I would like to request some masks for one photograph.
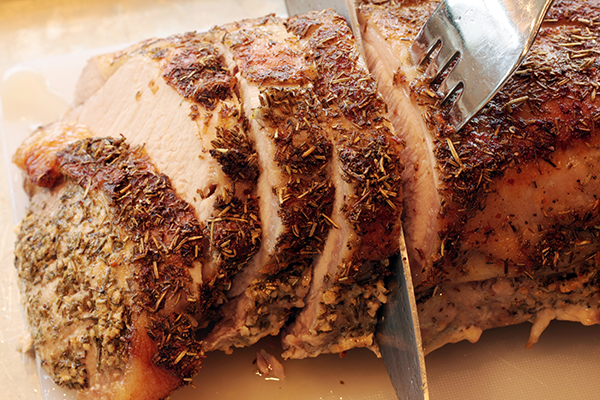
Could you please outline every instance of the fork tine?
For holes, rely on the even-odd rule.
[[[420,67],[427,58],[431,61],[425,72],[425,76],[433,79],[432,83],[439,84],[437,91],[445,97],[442,106],[450,105],[451,124],[458,130],[494,95],[523,59],[552,1],[548,0],[521,0],[517,3],[512,0],[443,0],[418,35],[411,48],[413,59]]]
[[[420,65],[429,59],[435,64],[433,74],[436,75],[439,71],[439,65],[444,65],[453,54],[448,53],[449,49],[459,49],[461,44],[456,28],[451,24],[447,16],[446,2],[441,2],[431,16],[427,23],[418,34],[411,47],[411,51],[415,65]],[[435,63],[436,59],[444,59],[445,63]]]

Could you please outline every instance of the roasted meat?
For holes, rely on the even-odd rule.
[[[336,193],[333,213],[330,217],[335,227],[330,232],[323,251],[315,261],[312,285],[304,307],[283,335],[284,357],[301,358],[330,352],[339,353],[355,347],[366,347],[378,352],[374,337],[378,309],[386,300],[385,278],[389,275],[389,258],[398,252],[398,237],[402,207],[401,175],[402,167],[399,157],[401,146],[395,139],[392,126],[387,119],[387,110],[377,90],[376,82],[362,61],[349,29],[343,19],[329,10],[291,18],[287,23],[288,29],[298,37],[305,53],[311,55],[319,73],[314,83],[319,98],[323,99],[329,128],[325,131],[334,145],[332,172]]]
[[[188,203],[202,225],[206,252],[203,256],[202,268],[195,273],[196,280],[204,285],[202,297],[207,306],[214,309],[225,299],[223,293],[231,284],[231,277],[248,263],[260,248],[261,226],[258,217],[257,182],[258,175],[257,154],[247,133],[248,125],[235,90],[235,79],[226,68],[214,46],[205,39],[205,35],[192,33],[161,40],[147,41],[124,52],[99,57],[109,68],[87,68],[82,78],[93,82],[92,74],[108,76],[105,83],[94,91],[84,102],[73,109],[65,118],[86,125],[95,135],[117,137],[124,136],[128,143],[144,147],[157,169],[169,177],[177,194]],[[79,83],[77,95],[83,99],[83,92],[92,92]],[[208,323],[207,316],[201,315],[201,325]],[[89,65],[99,65],[100,61],[93,59]],[[110,56],[114,62],[105,61]]]
[[[599,33],[600,7],[597,2],[556,1],[549,13],[526,60],[497,96],[458,133],[447,123],[448,117],[433,82],[427,81],[410,62],[408,46],[435,6],[431,1],[363,3],[359,9],[368,61],[394,117],[391,121],[407,144],[403,159],[406,166],[404,220],[412,270],[420,305],[420,316],[426,350],[430,351],[446,343],[466,339],[476,341],[483,329],[527,321],[535,322],[530,344],[539,336],[539,327],[547,324],[548,316],[590,324],[600,322],[596,256],[600,243],[597,236],[600,185],[595,172],[599,159],[597,127],[600,103],[596,98],[599,65],[595,55]],[[572,287],[576,282],[586,282],[585,289]],[[545,296],[536,292],[550,290]]]
[[[81,398],[124,399],[160,399],[194,376],[203,357],[202,347],[195,337],[197,323],[194,318],[201,306],[199,287],[192,278],[192,271],[198,267],[202,245],[202,228],[187,204],[176,195],[166,176],[157,172],[142,148],[130,148],[122,140],[86,138],[68,146],[56,154],[53,174],[60,177],[52,187],[31,186],[31,204],[19,230],[15,254],[25,305],[34,343],[42,365],[58,385],[81,390]],[[39,146],[29,145],[25,158],[39,158],[48,150],[42,140]],[[59,137],[62,129],[84,131],[83,126],[54,127],[54,133]]]
[[[228,294],[228,304],[221,310],[223,317],[204,341],[208,349],[220,349],[229,351],[232,346],[243,347],[254,343],[264,336],[277,334],[294,309],[303,307],[312,276],[312,260],[321,250],[332,223],[329,217],[332,211],[334,190],[329,169],[333,145],[324,131],[328,129],[325,111],[312,83],[317,73],[313,64],[309,62],[296,37],[287,31],[283,19],[271,15],[261,19],[244,21],[212,29],[214,43],[220,43],[229,70],[236,71],[244,110],[249,119],[249,135],[256,144],[260,169],[258,184],[260,207],[260,218],[264,227],[261,248],[255,260],[236,277]]]
[[[373,339],[377,310],[386,300],[384,279],[388,274],[388,258],[397,251],[395,236],[400,228],[401,196],[400,141],[396,141],[375,81],[357,57],[357,49],[348,27],[331,11],[289,21],[273,16],[216,27],[206,33],[192,33],[142,42],[119,52],[90,59],[77,86],[76,105],[62,120],[38,130],[20,148],[14,160],[25,171],[32,204],[17,243],[17,267],[23,272],[42,261],[63,266],[70,262],[63,253],[42,252],[40,261],[28,255],[40,236],[87,254],[75,267],[85,279],[99,276],[96,270],[100,264],[108,286],[121,294],[118,311],[128,317],[106,340],[89,327],[110,323],[113,310],[86,305],[80,312],[96,312],[77,330],[88,332],[87,338],[63,329],[61,343],[82,339],[82,346],[53,353],[54,337],[44,329],[34,335],[35,345],[57,383],[80,389],[83,397],[103,394],[108,398],[125,398],[136,389],[116,382],[141,379],[146,369],[168,376],[139,394],[141,399],[162,398],[176,386],[189,381],[205,351],[251,345],[266,335],[277,335],[292,315],[296,322],[286,331],[287,356],[297,358],[365,346],[378,351]],[[33,275],[23,289],[31,324],[37,325],[52,307],[79,307],[69,298],[46,297],[34,302],[37,292],[47,289],[45,280]],[[69,238],[95,231],[104,237],[103,225],[123,243],[109,251],[119,264],[89,251],[88,241]],[[91,366],[105,350],[107,340],[119,340],[122,357],[117,364]],[[82,378],[75,384],[63,378],[55,365],[68,365],[75,350]],[[76,286],[77,298],[109,290],[93,281]],[[169,205],[156,209],[166,197],[177,203],[185,222],[171,223]],[[53,234],[55,229],[35,231],[35,223],[49,219],[62,227],[61,234]],[[57,308],[51,324],[70,325],[72,319]],[[60,221],[65,209],[84,215],[81,226],[72,218]],[[127,173],[143,162],[145,175],[129,179]],[[62,275],[52,274],[54,285],[64,286],[70,270]],[[317,43],[331,34],[334,40],[321,51]],[[130,204],[128,195],[141,192],[147,197]],[[183,344],[176,343],[182,323],[187,341]],[[92,207],[106,197],[103,214]],[[138,354],[139,336],[145,341],[143,357]],[[102,152],[113,147],[119,156]],[[145,370],[133,368],[142,361]],[[181,281],[171,280],[180,271]],[[146,212],[152,216],[145,227]]]
[[[102,56],[103,62],[94,59],[82,77],[103,84],[92,86],[79,85],[78,97],[83,101],[59,122],[40,129],[24,142],[13,160],[27,172],[26,186],[33,202],[18,238],[16,265],[21,274],[30,324],[37,327],[53,310],[49,326],[70,326],[79,314],[84,322],[77,331],[62,329],[60,338],[44,328],[34,333],[34,345],[57,383],[80,389],[83,397],[103,395],[109,398],[161,399],[184,382],[189,382],[199,365],[203,351],[195,330],[216,320],[233,276],[247,265],[261,247],[261,229],[256,192],[258,174],[257,155],[247,134],[247,122],[235,92],[235,81],[214,50],[200,35],[191,34],[145,42],[124,52]],[[115,310],[90,303],[97,290],[102,294],[99,301],[112,301],[107,288],[122,294]],[[69,284],[74,268],[77,272],[74,298],[61,296],[57,289]],[[119,344],[120,359],[106,366],[102,355]],[[141,390],[129,382],[143,382],[147,373],[158,377]],[[38,241],[45,237],[45,250],[33,253]],[[107,325],[105,338],[90,327]],[[87,258],[71,261],[70,252],[81,252]],[[60,269],[61,274],[46,272],[45,265]],[[110,147],[117,149],[115,155],[101,153]],[[96,282],[99,267],[106,281]],[[123,322],[111,321],[112,315],[123,316]],[[45,275],[52,282],[48,290]],[[49,293],[40,299],[38,291]],[[112,245],[115,234],[120,242]],[[85,238],[93,232],[94,241]],[[75,216],[64,220],[67,212]],[[99,253],[105,245],[107,254]],[[87,158],[78,154],[86,150]],[[36,230],[36,221],[43,224]],[[60,351],[52,350],[58,343]]]
[[[351,32],[341,17],[328,10],[286,19],[272,15],[163,39],[151,39],[90,60],[77,86],[75,106],[59,121],[37,130],[19,149],[13,160],[23,169],[31,204],[19,230],[15,253],[27,315],[42,364],[57,383],[80,391],[80,398],[159,399],[193,378],[206,352],[248,346],[268,335],[281,334],[285,358],[301,358],[365,347],[379,353],[374,337],[379,309],[387,300],[390,259],[398,252],[400,228],[405,230],[426,353],[458,339],[476,341],[484,329],[527,321],[534,323],[528,344],[532,345],[553,318],[600,324],[599,258],[600,140],[596,132],[600,111],[597,51],[600,28],[600,6],[595,2],[556,0],[526,61],[497,96],[459,132],[452,129],[436,83],[428,81],[410,61],[409,44],[437,4],[429,1],[364,1],[357,5],[367,60],[361,59]]]

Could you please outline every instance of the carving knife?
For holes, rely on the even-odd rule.
[[[399,241],[400,253],[394,262],[395,270],[395,279],[391,282],[388,300],[384,307],[378,327],[377,338],[384,363],[397,396],[399,400],[429,400],[424,358],[415,298],[404,235],[401,230]],[[332,9],[345,18],[353,33],[360,51],[364,58],[364,54],[354,0],[286,0],[286,5],[289,16],[302,14],[315,10]]]

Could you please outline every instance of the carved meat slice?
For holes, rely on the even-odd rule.
[[[196,280],[204,284],[203,301],[216,306],[224,299],[222,292],[230,288],[230,277],[245,266],[260,247],[261,232],[256,195],[256,183],[258,172],[256,152],[247,135],[247,123],[235,91],[235,79],[224,66],[221,54],[200,34],[189,33],[165,39],[146,41],[127,50],[92,60],[82,77],[94,82],[93,73],[101,75],[106,82],[68,115],[66,119],[73,119],[88,126],[94,135],[119,137],[123,135],[130,144],[144,146],[156,168],[169,177],[177,194],[190,205],[196,216],[203,223],[206,249],[202,270],[193,272]],[[83,97],[83,84],[79,84],[78,94]]]
[[[38,130],[21,147],[13,160],[28,173],[27,188],[32,198],[32,207],[19,236],[17,266],[22,272],[32,328],[44,321],[36,335],[36,348],[46,361],[44,365],[58,384],[80,389],[83,397],[159,399],[165,397],[177,386],[189,382],[198,368],[203,350],[194,332],[218,317],[217,310],[231,284],[231,277],[248,263],[261,246],[261,232],[256,195],[258,169],[256,153],[246,134],[247,125],[234,89],[236,81],[222,63],[220,55],[200,35],[188,34],[147,42],[111,57],[120,61],[118,67],[89,69],[83,76],[91,79],[94,73],[102,75],[103,84],[81,95],[85,101],[69,113],[64,120]],[[39,255],[44,265],[31,255],[41,237],[49,244]],[[82,253],[82,258],[71,263],[67,250]],[[63,298],[56,291],[74,283]],[[85,235],[90,231],[95,240],[91,245]],[[37,292],[44,293],[43,301],[36,300]],[[60,328],[60,335],[55,335],[52,326]],[[123,324],[112,319],[123,316]],[[78,315],[85,319],[73,324]],[[100,282],[100,274],[110,280]],[[100,135],[105,139],[88,139]]]
[[[600,184],[595,173],[600,157],[597,124],[600,102],[596,97],[598,85],[598,63],[594,54],[599,36],[600,8],[596,3],[565,0],[554,3],[526,60],[498,95],[465,127],[456,133],[449,124],[440,97],[430,85],[419,77],[409,58],[408,46],[435,5],[429,2],[362,4],[359,12],[364,29],[368,62],[381,84],[385,98],[396,117],[393,121],[407,143],[407,152],[403,156],[412,179],[405,178],[405,215],[407,242],[419,299],[426,347],[432,349],[450,341],[479,337],[472,334],[488,327],[546,318],[550,314],[560,318],[600,322],[598,314],[589,318],[578,312],[567,318],[562,310],[564,301],[576,302],[597,310],[597,285],[592,283],[588,291],[574,291],[569,296],[549,295],[538,301],[537,288],[547,288],[551,279],[569,283],[576,277],[583,282],[589,273],[598,269],[596,254],[600,246],[597,233]],[[521,310],[517,313],[509,300],[476,293],[503,279],[513,283],[531,280],[524,288],[529,294],[516,293],[512,300],[527,298],[538,305],[528,308],[527,301],[520,304]],[[460,312],[445,314],[449,307],[436,307],[441,300],[455,303]],[[486,313],[476,311],[487,301],[494,311]],[[503,306],[515,313],[500,312]],[[470,305],[476,309],[465,315]]]
[[[386,300],[385,277],[389,275],[389,257],[397,252],[402,206],[401,180],[402,166],[399,160],[401,147],[393,135],[393,129],[386,117],[386,107],[377,91],[377,84],[360,58],[354,39],[343,18],[329,10],[291,18],[287,23],[288,30],[299,37],[305,53],[313,56],[319,74],[314,83],[316,91],[324,102],[329,128],[327,132],[334,145],[332,168],[336,193],[332,219],[335,226],[329,233],[323,252],[316,261],[311,288],[305,306],[283,336],[284,356],[294,358],[314,357],[321,353],[339,353],[355,347],[366,347],[378,353],[374,337],[378,309]]]
[[[403,179],[404,217],[404,228],[414,283],[417,284],[431,274],[432,265],[432,256],[440,246],[438,233],[442,228],[438,216],[443,201],[437,191],[440,185],[440,178],[434,151],[434,140],[422,116],[422,111],[411,93],[410,83],[418,76],[416,69],[412,65],[409,51],[410,39],[415,37],[422,24],[437,4],[430,2],[406,2],[400,6],[385,2],[381,5],[361,4],[358,15],[364,33],[363,44],[369,68],[378,81],[380,90],[388,106],[390,118],[398,134],[406,144],[401,156],[405,166]]]
[[[237,74],[244,111],[249,117],[249,135],[256,144],[260,169],[258,185],[263,233],[262,246],[256,258],[234,279],[232,289],[228,292],[229,302],[221,309],[222,318],[205,340],[206,348],[230,351],[232,346],[240,347],[250,345],[265,336],[277,334],[294,308],[302,307],[310,285],[312,260],[320,252],[332,223],[330,218],[333,202],[333,189],[329,170],[332,148],[330,140],[325,136],[328,129],[328,117],[312,83],[316,76],[317,71],[295,36],[287,32],[283,19],[268,16],[261,19],[244,21],[213,29],[214,42],[226,56],[228,68]]]
[[[176,195],[166,176],[157,172],[142,148],[130,148],[122,140],[104,139],[81,139],[56,154],[43,140],[20,149],[25,160],[53,160],[45,166],[57,179],[45,187],[30,185],[31,203],[18,232],[15,255],[26,311],[36,350],[42,365],[57,384],[80,390],[79,399],[162,399],[177,387],[191,380],[199,368],[203,353],[200,343],[195,337],[196,322],[194,318],[202,307],[199,289],[191,274],[202,260],[202,229],[188,205]],[[64,127],[54,126],[55,143],[67,139],[60,132],[68,131],[86,135],[85,127],[69,125]],[[45,152],[53,152],[52,157],[45,157]],[[41,182],[31,175],[35,183]]]

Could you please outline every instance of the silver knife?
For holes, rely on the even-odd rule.
[[[424,356],[414,290],[403,231],[401,230],[399,239],[400,243],[400,252],[396,263],[395,278],[390,285],[390,294],[386,303],[378,326],[377,339],[384,363],[399,400],[428,400],[429,396]]]
[[[377,339],[384,362],[392,384],[399,400],[429,400],[425,365],[415,297],[404,234],[401,229],[399,240],[400,253],[397,259],[395,271],[395,278],[390,285],[390,292],[387,303],[384,307],[378,328]],[[332,9],[345,18],[353,32],[359,49],[364,59],[364,54],[354,0],[286,0],[286,5],[289,16],[302,14],[315,10]]]

